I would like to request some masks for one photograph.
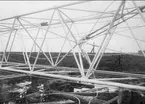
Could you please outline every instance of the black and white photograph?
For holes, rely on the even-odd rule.
[[[145,104],[145,0],[41,0],[29,0],[31,1],[23,0],[0,0],[0,104]]]

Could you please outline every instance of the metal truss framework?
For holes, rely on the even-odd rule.
[[[1,65],[1,69],[10,71],[19,72],[35,75],[39,75],[48,77],[59,78],[81,82],[96,84],[106,85],[119,87],[145,91],[145,87],[134,85],[130,85],[121,83],[111,82],[106,79],[105,81],[100,79],[94,79],[90,78],[91,76],[95,71],[99,73],[106,73],[105,71],[95,70],[97,69],[101,59],[112,37],[115,33],[117,26],[123,23],[125,23],[129,30],[133,38],[142,52],[145,58],[145,54],[143,50],[140,46],[138,42],[139,41],[135,36],[131,28],[126,21],[138,15],[140,15],[145,24],[145,18],[143,14],[145,7],[145,6],[139,7],[137,5],[134,0],[133,2],[134,8],[127,12],[125,12],[125,5],[127,1],[123,0],[118,7],[113,13],[106,12],[106,11],[100,13],[100,15],[94,18],[90,17],[81,19],[73,19],[71,18],[61,10],[62,8],[66,9],[66,7],[87,2],[88,1],[79,2],[61,6],[43,10],[35,12],[25,14],[12,17],[3,19],[0,20],[0,22],[4,22],[6,21],[13,20],[11,27],[4,26],[6,27],[2,30],[1,28],[1,34],[5,33],[9,33],[9,35],[7,39],[7,42],[3,50],[2,54]],[[49,72],[43,71],[45,68],[49,70],[49,68],[53,68],[55,69],[59,67],[59,63],[71,52],[72,52],[74,58],[81,76],[77,78],[75,77],[65,76],[58,73],[59,74],[53,74],[58,72],[57,71],[51,74]],[[98,29],[95,30],[93,29],[88,33],[82,36],[78,39],[72,30],[75,26],[77,21],[84,21],[98,18],[97,22],[102,18],[108,18],[104,14],[108,15],[108,13],[111,18],[109,22]],[[47,55],[43,48],[46,44],[46,40],[48,36],[49,33],[53,33],[53,34],[61,37],[64,41],[60,49],[60,51],[55,61],[53,58],[52,54],[49,50]],[[16,36],[19,36],[21,41],[22,51],[25,63],[21,63],[9,62],[9,58],[15,41]],[[93,60],[91,60],[87,52],[83,49],[84,45],[88,44],[89,45],[95,45],[86,42],[89,41],[102,34],[105,35],[98,49],[98,50],[95,54]],[[29,16],[43,12],[48,12],[46,11],[51,11],[51,15],[49,19],[48,18],[49,22],[45,23],[36,24],[31,22],[27,20],[28,16]],[[29,51],[29,55],[26,48],[23,34],[21,34],[22,31],[26,33],[29,37],[31,41],[33,44],[30,50]],[[50,31],[53,28],[51,27],[56,25],[58,25],[63,28],[64,33],[63,37]],[[37,65],[38,60],[40,57],[40,53],[42,53],[50,64],[49,65],[44,67],[44,65]],[[131,76],[137,78],[142,77],[140,78],[145,78],[145,75],[124,73],[106,72],[109,74],[119,74],[127,76]],[[70,49],[67,53],[62,56],[61,56],[63,52],[62,52],[64,47],[66,43],[66,41],[68,42]],[[34,63],[30,62],[30,58],[32,54],[32,53],[37,47],[37,54],[35,58]],[[18,65],[27,65],[29,70],[18,70]],[[43,35],[41,43],[38,43],[38,40],[40,33],[41,30],[46,32]],[[89,68],[87,69],[84,68],[83,57],[86,59],[89,65]],[[29,29],[30,28],[34,29],[33,28],[37,29],[36,32],[35,38],[32,34]],[[38,66],[40,70],[35,70]],[[6,68],[2,66],[7,65]],[[86,11],[89,12],[95,12],[93,11]],[[131,79],[130,77],[126,79]],[[54,17],[57,16],[57,19]],[[79,34],[79,32],[76,33]]]

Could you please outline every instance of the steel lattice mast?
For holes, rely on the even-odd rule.
[[[7,41],[2,53],[1,65],[1,69],[10,71],[19,72],[49,77],[65,79],[70,80],[83,82],[95,84],[107,85],[111,86],[120,87],[139,90],[145,90],[145,88],[141,86],[118,83],[106,81],[102,81],[98,79],[90,79],[90,77],[98,67],[98,66],[107,47],[114,34],[116,29],[120,24],[124,23],[128,20],[138,15],[140,15],[143,21],[145,22],[145,18],[143,14],[145,7],[145,6],[139,7],[137,5],[133,0],[132,2],[135,8],[131,9],[131,11],[127,12],[124,13],[125,8],[124,8],[127,1],[126,0],[122,0],[120,4],[117,9],[113,13],[106,13],[107,15],[109,14],[109,16],[104,16],[105,12],[104,12],[100,15],[95,17],[91,17],[80,19],[73,19],[71,18],[60,9],[62,8],[78,4],[82,4],[88,1],[79,2],[61,6],[56,7],[42,10],[34,12],[24,14],[8,18],[2,19],[0,21],[3,22],[9,20],[13,20],[12,26],[0,31],[2,34],[5,33],[9,32],[9,37],[8,35]],[[40,70],[44,69],[43,65],[37,65],[40,55],[40,53],[42,53],[50,64],[47,68],[57,68],[60,62],[64,61],[63,60],[71,51],[72,53],[80,73],[80,77],[78,78],[73,77],[54,74],[49,74]],[[112,17],[110,21],[106,24],[99,28],[95,30],[92,30],[88,33],[82,36],[78,39],[72,30],[73,26],[77,25],[76,24],[75,22],[82,21],[105,18],[109,18],[107,17]],[[43,48],[45,46],[46,40],[48,36],[50,33],[54,34],[60,37],[65,40],[56,59],[55,61],[50,51],[48,55],[47,55]],[[23,55],[25,63],[17,63],[9,62],[9,56],[16,38],[16,36],[19,36],[21,40]],[[83,48],[85,44],[89,44],[87,42],[102,34],[105,35],[98,50],[95,54],[95,55],[92,61],[88,54]],[[36,24],[29,22],[31,21],[26,20],[27,16],[40,13],[42,12],[46,12],[47,11],[51,11],[49,21],[45,23]],[[28,36],[33,44],[30,50],[31,50],[29,55],[28,52],[26,48],[23,34],[21,34],[22,31],[26,33]],[[64,33],[63,37],[50,31],[53,28],[51,27],[56,25],[58,25],[63,28]],[[140,46],[138,42],[138,40],[133,33],[133,32],[127,23],[126,24],[139,48],[142,52],[145,57],[145,54],[143,50]],[[34,63],[31,63],[30,58],[33,50],[34,50],[34,46],[38,48],[37,54],[35,58]],[[66,41],[68,41],[68,45],[70,48],[66,54],[64,54],[61,58],[62,50],[64,47]],[[28,71],[21,70],[17,70],[16,66],[18,65],[27,65],[29,69]],[[38,36],[40,36],[40,31],[43,31],[41,30],[45,31],[44,35],[42,38],[42,42],[38,44]],[[87,69],[84,68],[83,57],[86,59],[89,65],[89,68]],[[29,29],[37,29],[36,36],[35,38]],[[39,66],[43,67],[38,70],[35,70],[36,67],[41,67]],[[7,65],[6,64],[11,66],[9,67],[3,67],[3,65]],[[55,16],[57,16],[57,18],[55,21]],[[89,45],[93,46],[93,43]],[[137,76],[135,75],[131,75],[135,77]],[[78,54],[76,54],[76,49],[77,51]],[[136,75],[139,76],[141,75]]]

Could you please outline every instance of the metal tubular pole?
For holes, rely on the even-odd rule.
[[[84,56],[90,66],[91,62],[89,55],[88,54],[88,53],[84,51],[82,47],[84,46],[82,44],[80,47],[82,54],[83,58]]]
[[[83,71],[84,68],[83,68],[83,61],[82,61],[82,58],[80,53],[80,51],[78,55],[79,55],[79,60],[80,60],[80,67],[82,70]],[[63,14],[73,22],[74,25],[76,24],[73,22],[73,20],[65,14],[66,14],[59,10]],[[74,35],[74,37],[70,29],[69,29],[69,31],[72,35],[77,44],[77,41]],[[80,47],[79,48],[82,53],[82,51]],[[67,24],[66,25],[68,27]],[[61,15],[61,14],[60,14]],[[62,16],[61,16],[62,17]],[[84,72],[83,72],[84,73]],[[84,75],[83,75],[84,76]]]
[[[104,15],[106,10],[111,6],[114,1],[112,2],[110,2],[112,3],[108,5],[106,9],[105,7],[105,9],[101,14],[98,19],[93,26],[89,33],[90,35],[97,24],[101,19],[103,15]],[[86,38],[87,35],[89,34],[85,35]]]
[[[43,46],[47,35],[50,28],[50,24],[52,23],[55,12],[55,10],[54,10],[51,16],[51,18],[49,22],[49,24],[45,33],[44,37],[40,46],[41,49],[42,49]],[[35,61],[33,65],[32,71],[33,71],[36,64],[41,50],[40,50],[39,48],[39,50],[36,57]],[[54,66],[54,63],[52,61],[52,66]]]
[[[132,0],[132,1],[134,5],[141,17],[144,22],[145,22],[145,18],[142,13],[142,12],[137,5],[134,0]]]
[[[72,51],[73,53],[74,48],[78,45],[73,46],[63,57],[62,57],[56,65],[57,66],[68,54]],[[69,44],[70,44],[70,43],[69,42]],[[78,67],[79,67],[79,66],[78,65]]]
[[[57,34],[54,34],[53,32],[53,34],[65,39],[69,41],[71,41],[71,40],[65,37],[61,36]],[[23,19],[22,20],[24,21],[37,27],[40,27],[40,26],[35,25]],[[65,58],[63,57],[62,57],[59,62],[54,66],[56,66]],[[40,28],[45,30],[44,27],[43,29],[42,27]],[[67,54],[63,56],[65,56],[69,53],[65,53]],[[52,33],[52,32],[51,31],[51,33]]]
[[[66,39],[66,38],[56,34],[54,34],[61,37],[65,39]],[[131,18],[135,16],[136,15],[138,14],[136,14],[131,17]],[[30,23],[28,21],[24,20],[24,21]],[[126,21],[128,19],[127,17]],[[39,27],[38,25],[37,27]],[[130,17],[129,16],[129,18],[130,18]],[[117,25],[118,25],[118,24],[117,23]],[[116,25],[115,24],[115,26],[116,26]],[[42,29],[43,29],[43,28],[42,27]],[[67,38],[67,40],[68,40],[68,39]],[[71,41],[71,40],[70,39],[70,41]],[[72,40],[72,42],[73,42],[73,41]],[[75,42],[74,41],[74,43],[75,43]],[[98,46],[97,45],[97,47],[98,47]],[[109,50],[110,50],[110,49],[109,48]],[[111,50],[112,50],[112,49],[111,48]],[[114,50],[113,49],[113,51],[114,51]]]
[[[95,69],[94,70],[98,67],[99,63],[104,53],[106,48],[103,49],[103,50],[99,53],[100,54],[97,61],[96,61],[96,66],[94,65],[95,66]],[[102,49],[103,47],[107,47],[111,39],[111,37],[108,37],[108,39],[106,41],[107,41],[104,46],[101,47]],[[113,30],[110,35],[113,36],[113,34],[116,28],[118,27],[116,26],[115,29]],[[87,74],[87,77],[90,77],[92,73],[91,73],[91,71],[90,71],[90,74]],[[122,6],[125,2],[122,3]],[[113,25],[112,25],[112,28],[113,28]],[[118,12],[119,13],[119,12]],[[116,17],[117,18],[117,17]],[[109,30],[110,31],[110,30]],[[105,40],[104,40],[105,41]],[[92,69],[93,70],[93,69]]]
[[[132,16],[126,19],[125,21],[137,15],[137,13]],[[123,23],[123,21],[119,23],[113,26],[113,27],[119,25],[121,23]],[[107,29],[105,30],[104,31],[97,34],[98,35],[106,31],[107,31]],[[135,11],[134,9],[132,12]],[[131,13],[131,12],[130,11],[130,13]],[[128,13],[127,12],[127,14],[128,14]],[[124,16],[125,16],[125,15],[124,14]],[[117,20],[118,20],[118,19],[117,18]],[[109,23],[108,22],[108,24],[109,24]]]
[[[21,41],[21,47],[24,60],[26,66],[27,65],[28,65],[26,56],[24,51],[23,42]],[[20,33],[18,35],[21,40],[20,29],[20,25],[19,24],[17,31],[17,33]],[[19,30],[19,31],[18,32],[18,30]]]
[[[106,39],[107,41],[108,34],[106,34],[103,39],[100,46],[99,47],[98,51],[95,55],[92,61],[86,74],[86,75],[89,79],[89,75],[93,69],[97,60],[101,57],[99,55],[101,52],[101,50],[105,41]],[[95,62],[95,60],[96,60],[96,61]]]
[[[16,19],[15,17],[13,24],[11,28],[10,34],[8,38],[8,39],[4,52],[2,59],[1,64],[2,65],[4,58],[5,57],[7,57],[5,55],[10,41],[11,37],[15,24]],[[5,60],[6,62],[8,61],[6,60]]]
[[[100,61],[105,51],[105,50],[103,52],[102,51],[100,56],[96,64],[94,71],[98,67]],[[111,33],[113,35],[114,32],[114,33],[117,27],[117,25]],[[125,1],[122,3],[122,9],[124,9],[124,4],[125,4]],[[106,43],[106,47],[107,47],[108,44],[109,44],[109,42],[111,40],[111,38],[110,39],[108,39],[108,43]],[[90,77],[92,73],[90,75],[87,76]],[[122,10],[121,13],[122,13]],[[121,10],[121,9],[120,9]],[[119,22],[119,21],[118,21]],[[113,26],[112,26],[113,27]],[[105,48],[106,49],[106,48]]]
[[[59,63],[57,63],[61,54],[63,48],[66,42],[67,38],[66,37],[62,46],[58,56],[55,62],[55,67],[57,64]],[[73,22],[70,27],[71,29],[73,24]],[[69,30],[67,34],[68,35],[69,34]]]
[[[90,32],[88,33],[90,34],[95,26],[98,22],[104,13],[104,12],[98,17],[100,17],[94,25]],[[88,54],[85,53],[85,56],[88,61],[89,65],[91,64],[91,61],[88,55]],[[82,43],[81,48],[83,45]],[[81,41],[83,39],[82,37]],[[85,36],[86,37],[88,34]],[[106,9],[105,10],[106,12]]]
[[[68,39],[65,37],[59,35],[55,33],[48,31],[51,33],[62,38],[67,39],[67,40],[72,42],[75,43],[73,40]],[[41,27],[36,25],[35,25],[27,21],[22,19],[24,21],[33,25],[37,27]],[[93,45],[88,43],[87,43],[89,45]],[[40,29],[44,29],[44,30],[46,29],[42,28]],[[98,47],[97,45],[96,47]],[[76,48],[76,45],[75,46]],[[111,50],[111,49],[110,48],[110,50]],[[60,61],[59,60],[59,62],[60,62]]]
[[[56,62],[58,62],[63,49],[66,42],[66,39],[65,39],[61,48],[59,53],[55,62],[55,66],[59,64]]]
[[[80,67],[82,70],[84,74],[84,68],[82,57],[82,54],[84,54],[83,48],[82,50],[80,43],[78,46],[78,52],[79,50],[78,54],[80,63]],[[78,36],[79,34],[79,33],[75,25],[75,23],[73,23],[77,33]],[[89,60],[86,61],[88,61],[88,64],[90,60],[90,58],[88,57],[85,56],[87,60],[88,58],[89,58]],[[86,75],[82,75],[84,76]],[[73,20],[72,19],[72,21],[73,21]]]
[[[96,65],[94,69],[95,70],[96,70],[98,66],[100,61],[101,61],[101,57],[102,58],[105,51],[104,49],[103,53],[102,51],[99,57],[98,58],[98,62],[97,60]],[[115,34],[114,33],[118,25],[116,25],[115,29],[113,25],[112,28],[114,28],[111,34]],[[108,38],[108,43],[106,43],[107,46],[109,44],[109,42],[111,39],[110,37],[110,40]],[[90,72],[91,74],[88,75],[88,77],[90,77],[92,73]],[[125,2],[122,4],[124,7]],[[106,45],[106,47],[105,50],[107,47]],[[102,48],[104,47],[99,47]],[[118,22],[119,22],[119,21],[118,20]],[[106,33],[106,35],[107,35],[107,34]],[[105,40],[104,39],[104,41],[105,41]],[[93,70],[93,69],[92,68],[92,70]]]
[[[83,3],[88,2],[90,1],[79,1],[81,2],[77,2],[63,5],[55,7],[50,8],[37,11],[24,14],[11,17],[3,19],[0,20],[1,21],[12,19],[18,17],[26,16],[29,15],[38,13],[51,10],[58,8],[66,7],[69,6]]]
[[[94,18],[90,17],[92,18],[82,19],[82,18],[78,20],[72,20],[75,22],[88,20],[97,19],[99,18],[93,17]],[[135,9],[123,15],[124,16],[128,15],[129,13],[129,15],[137,9]],[[58,23],[54,23],[51,25],[55,25],[60,24],[60,22]],[[68,23],[72,21],[67,21],[66,19],[66,23]],[[96,31],[92,32],[95,33],[95,32]],[[132,13],[135,14],[137,13]],[[111,15],[111,17],[112,17],[112,16]],[[103,18],[103,17],[102,16],[102,18]],[[108,18],[108,17],[107,16],[107,18]],[[109,24],[108,23],[108,25],[109,25]]]
[[[107,23],[107,24],[101,27],[95,31],[89,34],[88,35],[87,37],[91,35],[104,28],[110,25],[110,23]],[[123,17],[124,17],[129,14],[135,11],[136,9],[133,10],[127,13],[122,16],[120,16],[120,17],[116,19],[116,21],[122,18]],[[135,14],[133,15],[135,15],[139,14],[137,13]],[[119,22],[119,24],[120,24],[120,23]]]
[[[77,40],[68,26],[62,16],[59,11],[59,9],[57,9],[58,11],[59,17],[60,15],[61,20],[65,26],[69,31],[69,32],[74,40],[75,40],[76,44],[77,44]]]
[[[7,67],[1,67],[1,70],[5,70],[9,71],[20,72],[29,74],[42,76],[47,77],[49,77],[56,78],[61,79],[59,78],[73,81],[81,82],[85,82],[94,84],[105,85],[112,86],[120,88],[125,88],[133,90],[145,91],[145,87],[136,85],[133,85],[120,83],[107,81],[101,81],[97,79],[96,80],[92,79],[87,79],[87,80],[83,78],[81,78],[66,76],[62,75],[50,74],[42,72],[33,71],[19,70],[14,69]]]
[[[145,57],[145,54],[143,50],[139,44],[139,43],[136,38],[131,28],[130,28],[128,23],[126,21],[125,23],[129,29],[129,30],[131,33],[133,37],[133,38],[141,51],[144,57]],[[139,13],[143,21],[145,22],[145,19],[141,12],[141,10],[140,10],[135,2],[136,1],[132,1],[135,7]],[[124,19],[123,18],[123,20],[124,20]]]
[[[82,69],[84,69],[82,57],[81,52],[78,52],[79,59],[80,63],[80,66],[83,71],[84,74],[84,70]]]
[[[104,26],[91,33],[92,34],[93,34],[102,29],[108,26],[110,23],[109,23]],[[94,34],[96,35],[89,38],[91,38],[95,37],[95,36],[100,34],[108,30],[106,29],[102,31],[96,34]],[[139,13],[137,13],[132,16],[126,19],[125,20],[125,21],[137,15]],[[129,14],[130,13],[131,13],[136,10],[132,10],[132,11],[128,13],[123,15],[122,17],[123,17]],[[119,23],[113,26],[116,26],[122,23],[123,23],[123,21]],[[24,21],[28,23],[33,24],[27,21],[22,19]],[[37,25],[32,24],[35,26]],[[121,17],[122,16],[118,17],[121,18]],[[88,36],[90,35],[89,33]],[[37,27],[39,27],[38,25]],[[117,18],[117,20],[118,20],[118,19]]]
[[[23,45],[21,40],[21,48],[24,60],[24,63],[27,65],[28,64],[26,58],[24,51]],[[19,36],[21,39],[20,35]]]
[[[17,30],[16,30],[13,38],[12,43],[10,47],[10,49],[7,57],[7,61],[8,61],[10,53],[12,49],[15,39],[17,32]]]
[[[115,35],[126,37],[132,39],[134,39],[130,36],[128,36],[115,32],[114,31]],[[135,39],[137,40],[145,43],[145,40],[137,38]],[[131,26],[130,28],[132,29]]]
[[[95,70],[95,74],[96,73],[107,75],[115,75],[125,77],[132,77],[140,79],[145,79],[145,75],[143,74],[137,74],[122,72],[117,72],[111,71],[99,70]],[[53,69],[61,69],[59,70],[65,69],[70,70],[68,69],[76,71],[79,69],[77,68],[63,67],[57,67]],[[53,67],[46,65],[36,65],[36,67],[41,67],[42,69],[39,70],[45,70],[43,68],[44,68],[48,69]],[[26,65],[23,63],[9,62],[8,62],[9,63],[15,65],[13,66]]]
[[[54,63],[54,61],[50,52],[49,50],[48,53],[48,54],[53,65],[54,66],[55,66]],[[41,29],[43,32],[42,28]],[[50,23],[50,25],[51,25],[51,24]],[[47,31],[47,30],[46,29],[46,31]],[[49,31],[48,30],[48,32],[49,32]]]
[[[47,18],[43,18],[31,17],[20,17],[22,18],[32,20],[48,20],[46,21],[51,20]],[[53,19],[53,21],[59,21],[57,19]]]
[[[72,20],[72,19],[59,9],[58,8],[59,12],[60,12],[65,16],[73,23],[75,22]]]
[[[32,53],[34,46],[35,48],[35,44],[34,41],[29,55],[29,59],[31,57],[31,53]],[[39,33],[40,32],[40,28],[39,28],[36,36],[34,40],[36,41]]]
[[[83,18],[77,19],[73,19],[73,23],[74,22],[76,22],[88,20],[99,19],[100,17],[91,17],[87,18]],[[131,13],[134,14],[136,14],[134,11],[137,9],[135,9],[125,14],[124,16],[129,15],[131,15]],[[50,25],[57,25],[61,23],[59,22],[57,22],[52,24]],[[64,20],[67,22],[65,23],[69,23],[72,22],[72,21],[68,20]],[[103,18],[108,18],[113,16],[105,16],[107,17],[102,17]],[[133,12],[135,13],[133,13],[131,12]]]
[[[84,67],[83,67],[83,61],[82,60],[81,52],[83,53],[83,52],[80,46],[80,45],[78,47],[80,49],[81,52],[79,52],[78,56],[79,56],[79,60],[80,60],[80,67],[82,69],[83,72]],[[67,18],[69,18],[73,23],[75,27],[75,24],[71,18],[67,16],[65,13],[63,13],[61,10],[59,10],[62,14],[64,14]],[[88,61],[88,64],[90,62],[90,58],[89,57],[86,57],[85,55],[86,59],[89,59],[87,60]],[[77,32],[79,34],[78,31]],[[84,73],[84,72],[83,73]],[[84,75],[83,75],[84,76]]]
[[[58,13],[62,23],[62,26],[64,23],[64,26],[66,26],[69,32],[75,41],[77,45],[78,44],[77,41],[77,40],[68,26],[65,22],[58,9]],[[82,76],[83,77],[85,77],[84,70],[85,69],[82,69],[80,64],[79,63],[76,55],[73,51],[73,54],[79,69]],[[63,28],[65,29],[65,27]],[[67,36],[66,35],[66,37],[67,37]],[[82,63],[81,62],[81,64],[82,64]]]
[[[73,50],[76,46],[76,45],[68,51],[57,63],[56,66],[68,55],[72,50],[73,52]]]
[[[92,38],[98,35],[107,31],[107,29],[104,30],[96,34],[94,34],[96,35],[88,38]],[[132,16],[127,18],[126,20],[125,18],[125,21],[129,19],[132,18],[137,15],[137,13],[133,15]],[[122,21],[118,23],[113,26],[114,27],[124,22],[124,21]],[[121,19],[121,18],[120,17],[120,19]],[[117,20],[118,20],[118,19],[117,18]],[[105,28],[105,27],[104,26],[104,28]]]
[[[85,77],[85,75],[83,70],[80,65],[77,57],[75,52],[73,50],[73,55],[77,64],[78,67],[82,77]]]
[[[84,77],[84,73],[83,73],[79,63],[78,60],[78,59],[74,51],[74,48],[72,48],[72,49],[73,55],[77,64],[77,65],[82,77]],[[60,14],[58,10],[58,14],[60,18],[60,20],[62,24],[64,31],[66,35],[66,38],[68,38],[67,35],[67,33],[65,29],[65,24],[63,20],[62,21],[63,16],[62,18]],[[70,46],[72,47],[71,42],[70,44],[70,40],[69,42]],[[76,43],[76,41],[74,42]],[[69,32],[70,34],[70,31]],[[78,44],[76,44],[76,45],[77,45]]]
[[[49,31],[51,33],[62,38],[66,39],[66,37],[61,36],[53,32]],[[125,20],[125,21],[137,15],[139,13],[137,13],[132,16],[126,19]],[[112,49],[111,49],[107,48],[107,49],[113,51],[118,52],[120,52]],[[67,39],[67,40],[72,42],[75,43],[73,40]],[[123,21],[115,25],[114,26],[120,25],[118,24],[123,23]],[[31,24],[31,23],[27,21],[22,19],[24,21]],[[91,45],[93,44],[87,43],[85,44]],[[39,27],[39,26],[32,24],[33,25],[37,27]],[[96,45],[95,45],[95,47],[100,47]],[[104,33],[107,29],[104,31],[103,31]],[[42,29],[44,29],[43,27]],[[99,35],[98,33],[97,35]],[[125,52],[124,54],[126,54]],[[132,55],[133,55],[133,54],[132,53]]]
[[[121,15],[122,17],[124,10],[125,6],[125,2],[121,10]],[[128,10],[128,9],[127,8],[127,10]]]
[[[40,47],[37,43],[33,38],[31,35],[24,26],[18,18],[18,20],[19,22],[24,29],[27,33],[29,36],[37,46],[40,50]],[[51,64],[52,64],[50,60],[47,56],[43,51],[41,48],[41,52],[42,51],[44,55]]]
[[[79,44],[78,47],[78,52],[80,49],[80,53],[79,51],[78,53],[80,64],[80,66],[84,74],[84,68],[82,57],[82,55],[81,55],[83,52]],[[89,60],[88,61],[89,63]],[[84,75],[84,76],[85,76],[86,75]]]
[[[101,57],[102,58],[105,51],[103,52],[101,52],[101,54],[97,62],[96,61],[96,65],[94,69],[94,70],[97,69],[98,66],[100,61],[101,61]],[[117,27],[113,30],[112,34],[113,34],[115,30]],[[90,77],[92,73],[90,72],[91,74],[88,75],[88,77]],[[107,46],[109,44],[108,42]],[[106,48],[105,47],[105,49],[106,49]]]
[[[52,58],[51,54],[52,53],[48,52],[50,57],[50,60],[46,54],[44,54],[46,53],[41,50],[44,55],[46,58],[51,64],[51,66],[53,61]],[[31,23],[23,19],[20,19],[28,23],[41,29],[43,29],[41,26],[38,26]],[[35,45],[40,49],[40,46],[39,48],[37,43],[36,45],[36,43],[33,39]],[[51,25],[51,24],[50,23],[50,25]],[[45,30],[46,29],[44,29],[44,30]]]
[[[107,46],[110,41],[111,37],[112,39],[113,33],[110,31],[113,27],[114,23],[116,20],[119,12],[121,8],[125,1],[126,0],[122,0],[122,1],[117,10],[116,13],[115,13],[113,18],[108,29],[106,34],[109,34],[105,36],[107,37],[104,38],[104,41],[103,41],[101,46],[100,49],[99,49],[97,54],[95,55],[93,60],[87,72],[86,76],[89,77],[88,75],[90,74],[92,69],[93,69],[95,64],[98,60],[102,52],[103,54]]]
[[[127,26],[130,32],[133,37],[134,40],[141,51],[144,57],[145,57],[145,54],[139,43],[136,38],[131,28],[130,28],[128,23],[126,21],[125,23]]]
[[[97,13],[99,14],[104,13],[101,11],[99,11],[87,10],[80,9],[76,8],[78,9],[72,8],[63,8],[65,7],[61,8],[61,9],[72,10],[79,11],[88,12],[95,13],[96,14]],[[113,14],[114,11],[107,11],[109,12],[104,12],[106,14]]]
[[[83,58],[84,56],[90,66],[91,62],[89,55],[88,57],[88,53],[83,50],[83,43],[81,41],[83,40],[79,40],[80,44],[79,42],[79,48],[81,52],[82,56],[81,55],[81,59],[83,55]],[[74,21],[74,25],[78,35],[79,37],[79,33],[76,27],[75,23]],[[80,63],[84,63],[82,62],[84,61],[80,62]],[[83,67],[82,66],[82,68],[83,68]]]
[[[89,34],[88,33],[88,37],[90,34],[93,34],[102,29],[108,26],[110,23],[109,23],[104,26]],[[129,14],[130,13],[134,12],[136,9],[133,10],[127,13],[122,16],[123,17]],[[137,13],[132,16],[126,19],[127,20],[137,15],[139,13]],[[97,34],[95,35],[97,35],[106,31],[107,31],[107,29],[105,30],[104,31]],[[27,21],[22,19],[22,20],[31,24],[33,23],[31,23]],[[121,22],[119,23],[114,26],[121,24],[120,23],[123,23]],[[117,19],[117,20],[121,18],[121,16]],[[35,27],[36,25],[33,24]],[[37,27],[39,27],[38,25]],[[67,21],[66,20],[66,22],[67,22]],[[71,21],[70,20],[70,22],[71,22]],[[75,22],[75,21],[74,20],[74,22]]]
[[[28,64],[26,58],[24,51],[24,49],[21,50],[24,52],[22,52],[25,64]],[[23,46],[22,45],[22,47],[23,47]]]
[[[84,18],[76,19],[77,20],[73,19],[73,22],[77,22],[89,20],[98,19],[98,16],[97,18],[95,17],[89,17],[91,18],[86,18],[82,19]],[[50,25],[58,25],[62,23],[59,22],[55,22],[57,23],[53,23]],[[66,23],[68,23],[72,22],[72,20],[65,20]],[[112,17],[111,15],[110,17]],[[108,18],[107,16],[106,18]],[[23,19],[24,19],[24,18],[23,17]]]
[[[19,34],[20,36],[23,47],[25,55],[24,53],[25,57],[26,55],[26,60],[27,64],[29,67],[30,71],[32,71],[31,65],[30,62],[27,51],[26,50],[26,49],[23,38],[22,34]]]
[[[0,24],[0,26],[5,27],[7,27],[4,29],[9,29],[7,28],[11,29],[11,27]]]
[[[4,53],[4,49],[1,38],[0,39],[1,46],[2,50],[2,53],[0,57],[2,58],[2,57]],[[6,57],[4,55],[4,57],[6,61]],[[2,64],[1,65],[2,67]]]
[[[85,56],[85,57],[87,60],[89,64],[91,62],[89,56],[88,58],[88,54],[87,56],[86,53],[84,53],[83,49],[80,47],[80,43],[79,46],[79,47],[82,53],[86,55]],[[72,19],[63,12],[62,11],[58,9],[60,12],[72,21],[78,34],[79,34],[76,28],[75,23]],[[82,64],[81,61],[80,63]],[[80,54],[79,53],[79,55],[80,55]],[[83,68],[83,67],[82,66],[82,68]]]

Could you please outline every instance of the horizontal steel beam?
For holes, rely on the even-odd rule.
[[[101,74],[112,75],[117,75],[127,77],[141,78],[145,78],[145,75],[143,74],[138,74],[123,72],[117,72],[113,71],[99,70],[98,70],[93,71],[97,74]],[[36,68],[40,68],[40,71],[42,69],[46,69],[46,70],[51,68],[52,69],[53,68],[55,70],[59,70],[57,69],[62,70],[73,71],[77,71],[78,69],[78,68],[64,67],[60,67],[56,66],[58,67],[54,67],[47,65],[42,65],[38,64],[37,63]],[[9,64],[13,66],[14,65],[15,66],[19,65],[19,66],[23,65],[21,66],[25,65],[28,66],[26,64],[22,63],[9,62],[6,64],[10,65]],[[83,69],[86,71],[87,71],[87,69]],[[37,71],[39,71],[38,69]]]
[[[139,78],[128,77],[124,77],[126,78],[100,78],[96,80],[105,81],[115,81],[128,80],[134,80]]]
[[[41,10],[33,12],[31,12],[19,15],[10,17],[9,18],[5,18],[0,20],[1,21],[12,19],[19,17],[25,16],[38,13],[51,10],[58,8],[60,8],[74,5],[86,2],[89,2],[87,1],[79,1],[81,2],[77,2],[63,5],[54,7]]]
[[[67,76],[61,75],[52,74],[48,74],[44,72],[29,71],[23,70],[19,70],[8,67],[0,67],[1,70],[4,70],[16,72],[29,74],[41,76],[55,78],[68,80],[73,81],[79,82],[83,82],[95,84],[104,85],[112,86],[121,88],[125,88],[133,90],[145,91],[145,87],[136,85],[132,85],[120,83],[114,82],[105,81],[101,81],[96,79],[97,80],[92,79],[80,78]]]

